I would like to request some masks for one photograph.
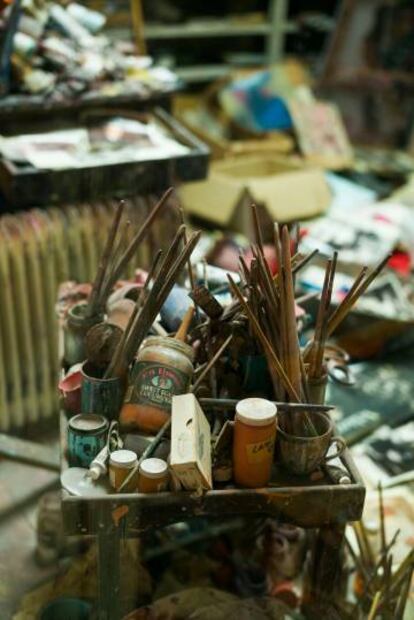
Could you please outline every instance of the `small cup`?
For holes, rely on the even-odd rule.
[[[123,483],[137,465],[138,460],[136,454],[129,450],[117,450],[110,453],[109,468],[109,477],[111,486],[117,491],[119,490]],[[123,490],[126,493],[130,493],[137,490],[138,476],[138,468],[136,472]]]
[[[290,414],[279,414],[276,437],[276,442],[279,459],[284,466],[291,472],[298,475],[306,475],[312,473],[320,465],[324,462],[329,461],[341,455],[346,448],[346,444],[342,438],[333,436],[333,425],[331,421],[325,414],[318,412],[308,412],[309,417],[318,434],[315,436],[298,436],[285,432],[280,426],[280,416]],[[326,455],[330,446],[335,443],[337,446],[337,452],[327,457]]]
[[[155,493],[164,491],[167,489],[168,479],[168,465],[164,460],[157,458],[149,458],[142,461],[139,468],[138,489],[140,493]]]

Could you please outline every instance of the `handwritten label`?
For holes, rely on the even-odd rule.
[[[259,442],[247,444],[246,448],[247,454],[247,460],[249,464],[256,464],[264,462],[273,457],[275,439],[273,436],[272,438]]]

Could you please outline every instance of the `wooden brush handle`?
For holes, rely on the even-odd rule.
[[[187,311],[177,332],[176,331],[175,339],[180,341],[185,342],[186,338],[195,310],[194,306],[190,306]]]

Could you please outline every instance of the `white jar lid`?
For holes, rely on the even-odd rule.
[[[110,464],[120,468],[129,469],[133,467],[137,461],[137,456],[134,451],[128,450],[116,450],[111,453],[110,458]]]
[[[139,470],[144,476],[151,478],[160,478],[164,477],[167,472],[168,468],[167,463],[163,460],[158,458],[148,458],[143,461],[140,465]]]
[[[275,404],[265,399],[252,397],[254,398],[249,398],[239,401],[236,406],[236,414],[235,418],[246,425],[255,426],[265,426],[275,421],[277,410],[277,408]]]

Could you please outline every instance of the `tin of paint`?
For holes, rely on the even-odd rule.
[[[97,454],[105,447],[107,438],[108,426],[108,421],[103,416],[92,414],[79,414],[69,419],[68,430],[68,459],[70,467],[83,467],[88,468],[90,464]]]
[[[103,321],[104,317],[102,314],[97,316],[89,317],[87,315],[88,306],[84,301],[73,306],[69,309],[66,321],[64,327],[64,357],[65,363],[69,366],[82,362],[86,359],[85,340],[87,331],[94,325]]]
[[[142,461],[139,468],[139,472],[138,489],[140,493],[155,493],[167,490],[168,480],[168,466],[166,462],[158,458],[149,458]]]
[[[97,413],[104,416],[109,420],[117,419],[122,404],[123,396],[123,389],[121,380],[118,377],[103,379],[104,369],[95,367],[87,361],[82,366],[81,406],[84,413]]]

